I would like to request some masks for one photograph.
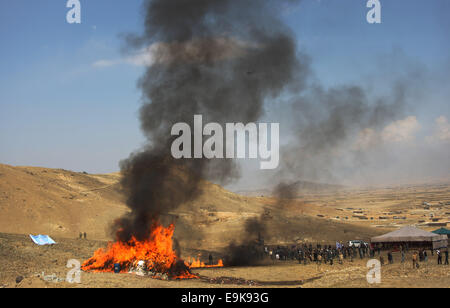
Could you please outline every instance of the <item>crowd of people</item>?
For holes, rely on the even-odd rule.
[[[412,258],[412,262],[413,268],[419,268],[421,263],[427,263],[431,254],[432,258],[436,253],[437,260],[437,264],[440,265],[444,264],[445,265],[449,265],[448,248],[443,251],[440,249],[429,249],[430,253],[429,255],[427,249],[422,248],[418,250],[413,251]],[[408,249],[402,246],[400,246],[401,263],[404,263],[406,260],[406,254]],[[443,264],[442,258],[443,260],[442,252],[444,254],[445,260]],[[389,251],[388,255],[390,254],[392,257],[392,251]],[[390,263],[393,263],[393,259],[391,256],[392,260]]]
[[[336,243],[336,245],[325,245],[317,244],[314,246],[310,244],[271,247],[267,246],[264,247],[264,252],[267,257],[275,261],[278,260],[284,261],[289,260],[297,260],[301,264],[308,264],[312,263],[333,265],[337,262],[342,265],[346,261],[352,262],[356,259],[371,259],[378,258],[382,265],[386,264],[382,246],[372,246],[366,243],[362,243],[358,246],[354,245],[345,245],[341,243]],[[427,249],[421,249],[412,253],[413,267],[416,268],[422,262],[428,262],[429,256]],[[448,248],[444,251],[437,249],[436,250],[430,249],[430,253],[432,257],[436,254],[437,258],[437,264],[449,265],[448,254]],[[401,258],[401,263],[405,263],[409,247],[406,245],[398,248]],[[387,250],[386,256],[388,264],[394,264],[394,257],[393,250]]]
[[[298,260],[299,263],[306,264],[314,262],[319,263],[323,263],[333,265],[336,261],[341,264],[347,259],[353,262],[354,259],[359,257],[360,259],[369,258],[373,258],[377,250],[364,243],[358,247],[354,246],[344,245],[337,242],[336,246],[318,244],[314,246],[311,244],[296,245],[288,246],[279,246],[272,248],[265,246],[265,254],[273,260]]]

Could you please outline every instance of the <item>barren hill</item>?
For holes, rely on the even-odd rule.
[[[86,232],[90,239],[111,239],[109,225],[117,218],[127,212],[120,186],[120,174],[94,175],[63,170],[32,167],[14,167],[0,164],[0,232],[26,234],[48,234],[58,237],[76,238],[80,232]],[[301,202],[291,201],[286,205],[272,198],[242,196],[226,190],[220,186],[204,181],[202,185],[203,194],[195,201],[185,205],[163,218],[164,222],[176,222],[175,236],[183,247],[193,247],[207,249],[221,249],[227,246],[230,241],[239,240],[244,236],[243,227],[248,218],[261,217],[268,226],[269,241],[290,243],[297,240],[324,241],[348,240],[354,237],[365,238],[381,232],[372,228],[347,224],[340,222],[322,219],[304,213],[305,205]]]
[[[64,170],[30,167],[13,167],[6,165],[0,165],[0,231],[14,233],[44,233],[59,236],[76,237],[81,232],[87,232],[90,237],[97,238],[105,238],[107,223],[125,212],[126,208],[123,204],[118,183],[120,174],[92,175]]]

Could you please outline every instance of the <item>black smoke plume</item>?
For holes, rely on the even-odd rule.
[[[294,189],[297,181],[316,181],[337,185],[334,170],[341,168],[341,175],[347,171],[350,177],[357,166],[364,164],[366,150],[369,145],[374,147],[382,142],[373,132],[379,131],[386,124],[397,119],[403,112],[406,106],[407,80],[395,83],[387,97],[372,98],[362,86],[350,85],[326,89],[316,84],[290,102],[289,108],[295,116],[291,142],[280,150],[280,167],[277,174],[277,178],[282,180],[274,191],[275,195],[280,194],[289,197],[300,193]],[[351,166],[350,170],[345,170],[343,166]]]
[[[146,0],[143,6],[145,27],[142,35],[130,35],[127,39],[128,47],[135,51],[146,51],[152,60],[139,82],[139,86],[142,91],[142,106],[140,112],[141,127],[148,141],[147,146],[121,163],[123,177],[122,184],[127,196],[127,204],[131,212],[115,222],[115,230],[120,240],[126,241],[132,236],[142,239],[147,238],[153,221],[161,216],[194,199],[200,194],[199,184],[201,179],[215,180],[224,183],[238,176],[237,167],[232,160],[183,159],[178,161],[172,158],[170,150],[173,137],[169,134],[174,123],[183,122],[193,125],[194,114],[202,114],[204,122],[214,122],[223,124],[229,122],[256,122],[264,113],[264,100],[276,98],[286,89],[302,89],[302,74],[307,71],[307,64],[298,61],[295,41],[290,31],[279,19],[278,5],[295,1],[225,0]]]
[[[263,215],[257,218],[254,217],[247,219],[244,228],[244,237],[238,242],[236,241],[231,243],[227,248],[227,252],[225,260],[225,265],[230,266],[242,266],[255,265],[264,261],[264,238],[268,235],[267,228]]]
[[[275,179],[281,183],[275,190],[281,200],[291,200],[297,193],[291,184],[301,179],[313,180],[331,177],[334,164],[339,163],[339,151],[347,145],[351,137],[368,128],[376,129],[397,116],[404,106],[404,86],[394,87],[394,95],[373,101],[361,87],[352,85],[329,89],[310,81],[309,58],[297,51],[295,37],[280,19],[279,5],[294,2],[287,0],[145,0],[143,7],[145,26],[142,35],[129,35],[127,48],[140,53],[144,52],[152,60],[138,84],[142,92],[142,106],[140,110],[141,127],[148,141],[146,146],[121,163],[122,183],[130,212],[115,222],[114,230],[120,240],[125,241],[134,236],[141,240],[147,238],[153,222],[176,209],[182,204],[196,199],[201,193],[201,180],[206,179],[227,183],[239,176],[239,170],[232,160],[185,159],[179,160],[172,158],[170,151],[174,137],[170,135],[172,126],[179,122],[189,123],[192,129],[194,114],[203,115],[203,121],[220,123],[255,122],[264,115],[264,103],[269,100],[276,100],[288,92],[291,101],[286,107],[293,119],[293,139],[282,151],[280,170]],[[263,216],[248,220],[245,226],[244,239],[230,245],[227,259],[229,265],[252,264],[262,256],[261,238],[269,233]],[[354,150],[355,161],[362,158]]]

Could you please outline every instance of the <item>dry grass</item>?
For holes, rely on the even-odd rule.
[[[147,288],[161,287],[176,288],[257,287],[289,287],[320,288],[362,287],[366,288],[381,287],[450,287],[450,266],[436,265],[435,258],[431,259],[426,263],[421,263],[420,269],[412,269],[409,255],[405,264],[398,263],[382,266],[382,283],[378,285],[371,285],[367,283],[366,278],[367,270],[366,265],[367,259],[352,262],[346,261],[341,265],[336,263],[332,266],[324,264],[320,266],[313,264],[303,265],[293,261],[275,261],[271,265],[250,267],[235,267],[192,270],[203,278],[199,279],[176,281],[166,281],[137,276],[132,274],[88,273],[82,273],[81,284],[76,284],[47,282],[42,279],[42,274],[47,275],[55,274],[58,278],[65,278],[68,270],[66,266],[68,259],[78,259],[82,261],[91,256],[94,250],[103,246],[104,242],[84,240],[58,239],[58,244],[51,247],[40,247],[33,244],[28,237],[20,235],[0,234],[0,287],[17,287],[21,288],[34,287],[67,288],[65,287],[84,288],[109,287],[118,288],[138,287]],[[220,281],[219,277],[229,277],[244,280],[250,283],[242,284],[238,283],[224,284],[210,283],[207,278],[215,278]],[[23,276],[24,280],[17,284],[15,281],[17,276]],[[394,255],[395,260],[399,262],[399,255]]]
[[[82,285],[56,284],[43,282],[36,274],[43,272],[64,278],[67,271],[66,264],[69,259],[86,260],[97,248],[106,246],[105,240],[111,239],[107,228],[112,221],[127,212],[119,186],[120,174],[94,175],[54,169],[9,166],[0,164],[0,231],[9,234],[0,234],[0,286],[16,287],[15,278],[20,275],[25,277],[18,287],[192,287],[241,287],[242,285],[211,284],[205,280],[179,281],[163,281],[128,275],[100,274],[84,274]],[[289,200],[281,203],[272,198],[242,196],[228,191],[217,185],[203,182],[203,195],[194,202],[183,205],[164,220],[176,222],[175,236],[182,248],[182,258],[201,255],[205,258],[211,251],[218,255],[227,255],[226,247],[233,240],[239,241],[243,235],[243,226],[248,217],[258,217],[266,211],[265,221],[270,232],[266,240],[269,244],[288,244],[300,242],[335,244],[334,242],[368,238],[404,225],[416,224],[421,220],[430,223],[432,214],[444,221],[449,220],[450,185],[427,185],[378,189],[328,191],[304,193],[295,200]],[[258,281],[265,286],[306,287],[379,287],[367,284],[365,262],[357,261],[345,265],[323,266],[319,269],[316,265],[303,266],[294,262],[278,263],[267,266],[197,270],[204,277],[229,277]],[[450,287],[449,268],[436,266],[430,263],[414,271],[407,265],[396,264],[383,267],[383,282],[380,287]],[[59,242],[53,247],[37,247],[24,234],[49,234]],[[370,219],[362,220],[354,217],[353,211],[360,211]],[[76,240],[80,231],[87,232],[89,240]],[[431,208],[425,210],[423,202],[431,202]],[[405,216],[406,220],[395,220],[392,216]],[[387,216],[388,220],[380,220],[378,216]]]

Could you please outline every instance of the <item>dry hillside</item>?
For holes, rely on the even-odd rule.
[[[80,231],[87,232],[91,237],[100,239],[106,237],[107,222],[112,220],[126,211],[118,185],[119,174],[101,175],[91,175],[58,169],[52,169],[28,167],[13,167],[5,165],[0,165],[0,231],[12,233],[42,233],[68,237],[77,237]]]
[[[87,232],[88,238],[101,240],[110,239],[109,224],[127,211],[119,184],[120,174],[94,175],[63,170],[31,167],[14,167],[0,164],[0,232],[24,234],[49,234],[57,237],[76,238],[80,232]],[[217,185],[207,182],[202,182],[203,195],[193,202],[182,206],[175,212],[163,218],[165,222],[175,222],[176,226],[175,236],[183,247],[192,247],[203,249],[219,250],[227,246],[229,242],[244,238],[243,226],[248,218],[261,216],[267,227],[268,233],[266,240],[273,243],[291,243],[295,241],[323,241],[331,243],[337,240],[348,240],[356,237],[366,239],[381,232],[379,229],[320,218],[316,217],[316,206],[300,201],[291,201],[279,202],[270,198],[242,196],[228,191]],[[318,206],[317,211],[323,210]]]

